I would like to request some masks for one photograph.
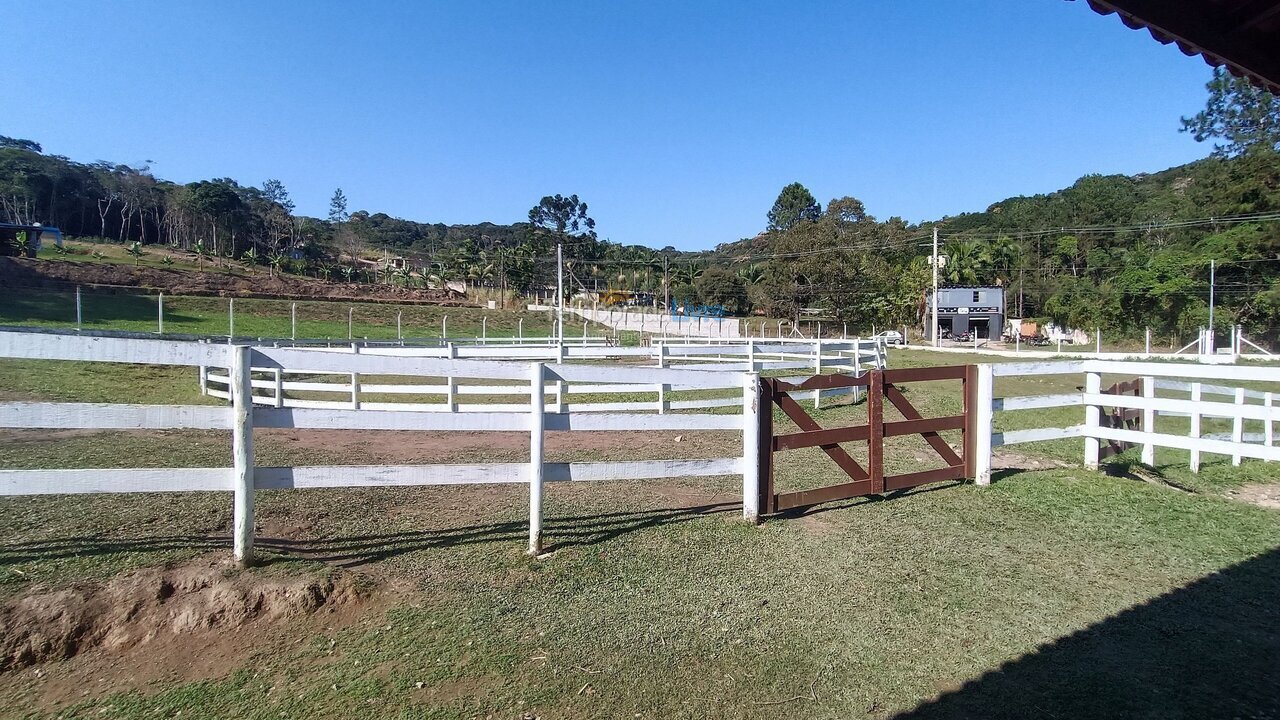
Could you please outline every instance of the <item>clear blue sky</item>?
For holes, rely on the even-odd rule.
[[[1203,107],[1209,67],[1089,9],[1083,0],[767,2],[133,2],[5,0],[5,95],[31,104],[6,103],[0,134],[35,139],[50,153],[135,164],[150,160],[156,175],[182,182],[225,175],[255,186],[272,177],[285,182],[301,213],[324,216],[334,187],[343,187],[351,207],[434,223],[519,222],[543,194],[576,193],[588,202],[602,238],[694,250],[756,234],[782,185],[800,180],[821,200],[852,194],[880,219],[897,214],[913,222],[983,208],[1010,195],[1046,192],[1068,185],[1082,174],[1150,172],[1205,156],[1210,149],[1177,132],[1179,118]]]

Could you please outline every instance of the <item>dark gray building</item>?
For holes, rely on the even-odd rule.
[[[1005,316],[1004,288],[992,286],[954,286],[938,288],[938,331],[945,336],[948,330],[953,338],[967,332],[976,333],[979,338],[998,341],[1002,338]],[[923,331],[926,338],[932,339],[932,290],[927,290],[925,300]]]

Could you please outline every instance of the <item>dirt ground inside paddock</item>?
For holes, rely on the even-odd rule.
[[[487,459],[512,456],[512,461],[528,455],[530,438],[526,432],[430,432],[359,430],[328,431],[308,430],[259,430],[255,435],[263,441],[300,449],[312,449],[330,454],[358,454],[377,457],[382,464],[411,464],[437,462],[466,462],[473,458]],[[545,451],[549,459],[572,457],[577,460],[599,459],[662,459],[698,456],[712,457],[719,453],[737,454],[741,435],[730,431],[672,432],[584,432],[550,431],[545,433]]]

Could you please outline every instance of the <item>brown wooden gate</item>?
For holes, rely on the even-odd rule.
[[[795,384],[771,377],[760,380],[760,513],[768,514],[830,501],[898,490],[933,482],[974,477],[974,454],[972,446],[975,435],[972,425],[976,400],[976,365],[870,371],[858,377],[839,374],[818,375]],[[778,452],[818,446],[848,477],[850,481],[822,488],[783,493],[776,492],[774,481],[774,454]],[[823,429],[789,393],[849,387],[865,387],[868,422],[862,425]],[[958,380],[963,385],[963,414],[925,419],[911,404],[898,385],[917,381]],[[884,472],[884,438],[920,434],[945,463],[946,467],[886,476]],[[800,432],[774,435],[772,409],[775,404],[800,428]],[[866,440],[868,449],[866,469],[838,444]],[[962,431],[961,451],[957,453],[938,433],[958,429]],[[906,419],[885,423],[883,416],[886,399]]]

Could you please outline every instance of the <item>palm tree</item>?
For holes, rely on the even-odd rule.
[[[270,254],[267,259],[270,270],[271,276],[274,277],[276,273],[283,273],[283,267],[288,258],[284,253],[277,251]]]
[[[1007,236],[999,236],[987,249],[986,254],[992,268],[996,270],[998,276],[1004,280],[1006,286],[1010,278],[1011,270],[1020,263],[1022,248],[1018,243]]]
[[[698,261],[691,261],[677,271],[677,277],[680,282],[691,285],[695,284],[699,277],[701,277],[704,271],[704,264]]]
[[[198,260],[198,267],[202,267],[203,262],[208,256],[209,252],[203,240],[202,239],[195,241],[194,252],[196,253]]]
[[[946,258],[943,273],[948,282],[955,284],[966,285],[978,284],[981,280],[982,273],[987,264],[986,258],[982,250],[975,242],[966,240],[954,240],[947,243],[944,253]]]
[[[240,259],[242,264],[244,264],[252,276],[253,272],[253,267],[257,264],[259,257],[255,248],[251,247],[250,249],[243,253]]]
[[[759,282],[763,279],[765,272],[763,264],[759,263],[753,263],[740,267],[737,271],[738,277],[748,284],[755,284]]]

